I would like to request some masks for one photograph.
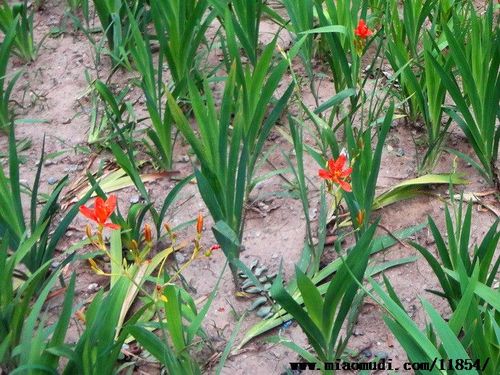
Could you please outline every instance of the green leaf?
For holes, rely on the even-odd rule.
[[[423,193],[422,190],[436,184],[465,184],[469,182],[460,175],[455,173],[449,174],[429,174],[413,179],[407,180],[397,185],[376,197],[373,205],[375,209],[378,209],[401,200],[411,198]]]
[[[465,360],[470,359],[466,351],[456,336],[450,328],[436,310],[424,299],[422,299],[422,303],[425,310],[429,316],[433,324],[434,329],[436,330],[443,346],[449,358],[454,359],[461,359]],[[473,369],[465,371],[466,374],[477,374],[476,370]]]

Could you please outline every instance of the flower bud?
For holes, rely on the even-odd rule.
[[[151,226],[149,224],[145,224],[144,229],[144,238],[147,243],[151,243],[152,241],[152,237]]]
[[[170,234],[172,232],[171,228],[168,223],[164,223],[164,225],[163,225],[165,230]]]
[[[86,226],[86,234],[89,239],[93,238],[92,237],[92,230],[90,225],[88,223]]]
[[[215,244],[213,245],[206,251],[205,251],[204,255],[207,257],[211,256],[212,252],[215,250],[217,250],[221,248],[219,244]]]
[[[359,226],[361,226],[363,223],[365,214],[363,210],[358,211],[356,218],[357,224]]]
[[[201,211],[198,215],[197,222],[197,227],[196,225],[197,232],[200,236],[203,230],[203,217],[201,213]]]

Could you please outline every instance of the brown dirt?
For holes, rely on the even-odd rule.
[[[82,174],[90,156],[81,151],[86,148],[87,135],[91,105],[86,95],[88,87],[84,74],[87,69],[91,76],[107,77],[111,65],[105,57],[97,68],[93,61],[94,50],[81,33],[73,33],[69,25],[66,32],[55,38],[45,38],[36,61],[24,67],[24,76],[18,84],[15,99],[23,108],[17,106],[18,118],[44,119],[45,123],[16,125],[17,138],[27,137],[33,141],[32,147],[21,154],[28,159],[21,169],[21,178],[30,185],[33,180],[44,134],[47,153],[64,152],[44,166],[41,190],[49,191],[48,179],[52,177],[58,179],[69,173],[71,180]],[[271,271],[277,271],[282,261],[286,279],[290,278],[303,246],[305,230],[303,212],[299,201],[276,193],[287,192],[289,186],[278,176],[257,185],[250,203],[254,209],[247,210],[242,260],[248,264],[255,259],[268,266]],[[425,291],[437,287],[437,281],[425,261],[420,258],[417,262],[391,270],[386,273],[406,307],[420,326],[425,326],[425,318],[420,302],[422,297],[431,301],[444,315],[448,312],[440,300]],[[349,349],[356,351],[369,350],[374,354],[386,353],[396,366],[406,359],[404,352],[383,323],[381,309],[367,299],[362,308],[354,335],[349,343]],[[285,347],[267,344],[260,338],[250,343],[227,361],[223,374],[279,374],[286,370],[289,362],[298,360],[297,355]],[[378,184],[380,192],[405,179],[416,176],[416,152],[412,138],[423,136],[421,130],[396,122],[386,143],[405,152],[400,156],[385,148]],[[215,351],[221,351],[237,323],[231,309],[241,314],[249,305],[248,301],[236,299],[230,273],[226,271],[218,295],[207,316],[204,327],[210,336]],[[426,196],[390,206],[375,213],[383,218],[381,222],[390,232],[424,222],[429,214],[443,228],[443,203],[435,196]],[[198,259],[183,275],[194,291],[194,299],[203,298],[210,293],[224,265],[223,254],[215,254],[210,258]],[[194,185],[189,185],[181,194],[178,205],[165,220],[175,225],[194,218],[199,210],[208,215]],[[39,40],[62,20],[65,1],[49,0],[36,14],[36,37]],[[97,290],[88,287],[95,283],[99,286],[106,286],[106,279],[93,274],[84,262],[71,266],[78,276],[77,302],[88,300]],[[473,219],[473,238],[480,240],[496,216],[476,206]],[[475,171],[458,159],[458,170],[466,174],[471,184],[456,189],[468,192],[478,192],[490,189]],[[373,258],[374,263],[418,254],[411,247],[398,245]],[[279,152],[290,154],[291,146],[285,139],[277,137],[267,145],[278,145],[270,160],[277,169],[287,164]],[[318,193],[317,164],[306,158],[306,173],[313,183],[310,189],[312,210],[318,206]],[[165,177],[147,186],[158,204],[176,182]],[[60,249],[83,238],[85,220],[77,217]],[[273,331],[302,345],[307,345],[305,338],[297,326]],[[183,176],[189,173],[190,165],[183,160],[186,150],[185,146],[179,145],[176,155],[174,168]],[[470,154],[471,150],[460,132],[454,131],[447,142]],[[131,197],[137,194],[131,187],[118,192],[120,209],[126,212]],[[443,152],[437,170],[444,172],[450,171],[454,158]],[[325,81],[320,88],[319,97],[324,101],[334,93],[330,81]],[[260,320],[251,312],[244,321],[239,337],[250,327]],[[415,236],[416,240],[433,248],[426,228]],[[213,242],[210,229],[211,223],[207,217],[203,241],[206,247]],[[264,21],[263,28],[263,40],[276,31],[276,27]],[[138,365],[138,373],[159,374],[159,368]],[[125,84],[128,74],[118,74],[115,80]],[[6,150],[6,137],[0,134],[0,149]],[[75,339],[78,332],[76,320],[69,340]],[[312,106],[312,98],[304,87],[304,99]],[[285,48],[291,41],[285,34],[280,41]],[[109,154],[100,153],[94,165],[100,160],[110,158]],[[434,192],[444,197],[446,189],[441,187]],[[500,211],[498,202],[491,200],[490,204]],[[193,228],[182,233],[191,237]],[[183,254],[188,257],[191,250],[187,249]],[[14,59],[13,66],[20,66]],[[130,95],[139,95],[137,90]]]

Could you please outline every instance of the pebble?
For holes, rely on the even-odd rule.
[[[87,290],[90,292],[97,290],[99,287],[100,286],[96,283],[92,283],[87,286]]]
[[[387,359],[388,357],[388,353],[387,353],[383,351],[378,351],[380,352],[376,352],[375,351],[374,356],[380,359]]]
[[[405,155],[405,153],[403,149],[402,148],[398,148],[395,152],[395,154],[397,157],[401,157]]]
[[[54,164],[56,163],[52,160],[46,160],[44,163],[45,166],[49,166]]]
[[[132,205],[133,204],[139,203],[140,199],[140,196],[139,195],[135,195],[131,197],[129,201]]]
[[[65,234],[67,237],[71,237],[73,234],[73,232],[69,230],[68,231],[67,230]]]
[[[58,178],[54,177],[50,177],[47,179],[47,183],[50,185],[54,185],[59,181]]]
[[[174,255],[177,262],[177,263],[181,264],[185,262],[186,258],[186,256],[181,253],[177,252],[176,251],[175,255]]]
[[[71,165],[67,167],[64,170],[64,172],[68,173],[72,173],[77,171],[78,169],[78,165]]]
[[[54,261],[52,262],[50,267],[53,269],[55,269],[59,267],[60,266],[60,262],[56,261]]]
[[[372,353],[370,349],[366,349],[362,350],[360,354],[367,358],[371,358],[372,357]]]

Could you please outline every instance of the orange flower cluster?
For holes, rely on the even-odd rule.
[[[337,160],[333,159],[328,160],[327,169],[319,169],[319,177],[320,177],[332,183],[339,185],[344,191],[349,192],[353,191],[349,183],[350,179],[350,175],[352,172],[352,167],[345,168],[345,166],[347,159],[345,155],[341,154]]]
[[[97,197],[95,200],[93,209],[86,207],[88,206],[82,205],[79,209],[81,214],[93,221],[97,223],[100,229],[107,227],[113,229],[120,229],[120,226],[111,222],[107,222],[110,217],[113,213],[116,207],[116,195],[111,195],[105,202],[101,197]]]
[[[363,19],[360,19],[358,23],[358,25],[354,31],[355,35],[356,35],[362,39],[366,39],[367,37],[371,36],[373,32],[370,30]]]

